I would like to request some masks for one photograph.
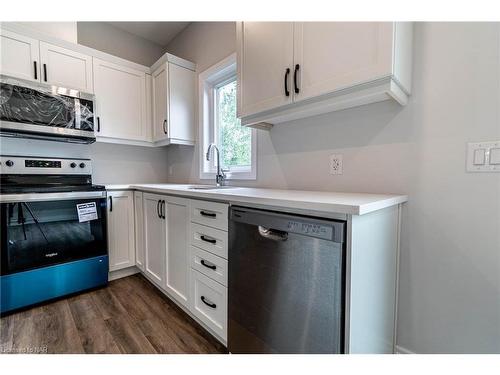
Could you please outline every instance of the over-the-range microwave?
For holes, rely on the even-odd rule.
[[[94,95],[71,89],[13,78],[0,74],[0,135],[5,136],[42,139],[78,143],[95,143],[94,126]]]

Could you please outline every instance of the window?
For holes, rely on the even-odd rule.
[[[256,179],[256,130],[241,126],[241,122],[237,117],[237,89],[235,56],[233,55],[200,74],[200,88],[200,141],[200,175],[201,179],[214,179],[216,168],[216,158],[206,161],[206,152],[210,143],[215,143],[220,151],[221,166],[224,170],[228,179]]]

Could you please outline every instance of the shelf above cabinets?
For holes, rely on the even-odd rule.
[[[258,22],[237,22],[238,93],[238,115],[245,126],[260,127],[352,107],[385,100],[393,99],[402,105],[406,104],[411,90],[412,46],[412,24],[403,22],[288,22],[280,23]]]

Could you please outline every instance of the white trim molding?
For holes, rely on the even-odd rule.
[[[209,144],[213,142],[215,137],[214,132],[214,89],[222,82],[232,77],[236,76],[237,69],[236,64],[236,54],[234,53],[199,74],[198,85],[198,90],[199,100],[198,104],[199,122],[199,175],[200,179],[215,179],[215,170],[214,165],[207,161],[205,157],[205,153]],[[252,129],[251,160],[251,166],[250,170],[239,171],[236,169],[225,173],[228,180],[255,180],[257,175],[257,163],[256,159],[257,151],[257,134],[255,129]]]

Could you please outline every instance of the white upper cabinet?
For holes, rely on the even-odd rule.
[[[168,109],[169,103],[168,96],[169,92],[168,87],[168,63],[162,65],[152,73],[152,85],[153,95],[152,99],[153,105],[153,140],[154,142],[163,140],[168,138]]]
[[[95,94],[95,131],[98,142],[128,144],[151,147],[173,144],[194,145],[196,138],[195,116],[196,80],[196,65],[188,61],[166,53],[151,67],[140,65],[81,45],[69,43],[38,32],[26,30],[20,26],[2,24],[0,31],[0,73],[12,77],[39,82]]]
[[[64,48],[41,41],[40,46],[41,80],[44,82],[58,86],[75,89],[90,93],[94,92],[93,91],[92,57],[79,52]]]
[[[96,97],[97,136],[116,139],[146,141],[148,137],[147,126],[148,126],[146,100],[146,73],[114,63],[94,58],[93,62],[95,99]]]
[[[153,109],[153,140],[157,145],[174,144],[183,144],[192,145],[195,141],[194,113],[195,91],[195,72],[188,68],[168,61],[160,64],[153,72],[152,75]]]
[[[373,22],[302,22],[295,23],[294,32],[295,52],[293,72],[297,82],[298,93],[295,92],[295,79],[294,83],[294,95],[295,101],[300,101],[335,91],[346,87],[391,75],[392,71],[392,37],[393,29],[391,23]]]
[[[275,108],[291,102],[292,98],[291,91],[291,76],[292,72],[294,39],[293,38],[293,22],[244,22],[238,24],[238,71],[239,75],[238,84],[239,97],[238,102],[238,115],[242,117]]]
[[[133,192],[129,191],[113,191],[108,193],[108,204],[107,208],[108,220],[109,262],[110,271],[114,271],[135,265],[135,235],[134,212],[134,207]]]
[[[0,73],[3,74],[31,81],[40,81],[39,46],[39,41],[35,39],[6,30],[0,28]]]
[[[406,104],[411,88],[412,48],[412,24],[401,22],[331,22],[257,23],[237,22],[237,37],[239,114],[243,125],[258,126],[283,122],[393,98],[402,105]]]

